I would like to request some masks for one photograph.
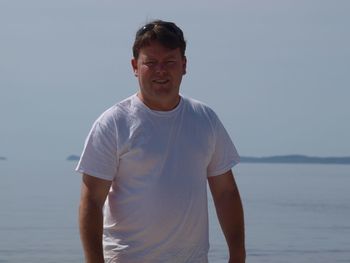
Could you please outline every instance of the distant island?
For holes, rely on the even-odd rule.
[[[7,160],[7,158],[5,157],[0,156],[0,160]]]
[[[350,164],[350,157],[314,157],[303,155],[281,155],[279,156],[260,157],[256,157],[240,156],[241,163],[275,163],[296,164]],[[81,157],[77,155],[69,155],[66,160],[71,161],[78,161]]]
[[[76,155],[71,155],[67,157],[66,160],[69,161],[78,161],[80,158],[80,156]]]
[[[283,155],[281,156],[258,157],[254,157],[242,156],[241,158],[241,162],[244,163],[277,163],[304,164],[350,164],[350,157],[313,157],[302,155]]]

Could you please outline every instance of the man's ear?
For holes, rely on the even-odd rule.
[[[185,55],[183,58],[183,75],[187,74],[186,73],[187,63],[187,59]]]
[[[134,74],[137,78],[138,74],[137,59],[133,58],[131,59],[131,63],[133,70]]]

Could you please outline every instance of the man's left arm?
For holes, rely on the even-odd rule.
[[[223,174],[216,176],[208,177],[208,182],[213,198],[217,215],[229,249],[229,254],[230,258],[229,263],[245,263],[245,252],[244,219],[242,203],[238,189],[232,171],[230,170]]]

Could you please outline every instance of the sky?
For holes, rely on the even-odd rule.
[[[188,70],[181,87],[182,94],[203,101],[216,111],[232,138],[240,154],[244,156],[261,156],[291,154],[303,154],[315,156],[350,156],[350,1],[298,0],[249,0],[187,1],[181,0],[169,2],[156,0],[144,1],[34,0],[30,1],[0,0],[0,155],[15,160],[65,159],[69,154],[81,154],[84,141],[93,122],[105,109],[136,92],[139,87],[130,66],[131,48],[135,33],[139,27],[153,19],[172,20],[183,29],[187,43]]]

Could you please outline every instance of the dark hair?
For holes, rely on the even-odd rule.
[[[173,49],[179,48],[181,52],[182,56],[185,56],[186,42],[184,38],[182,30],[173,22],[168,22],[160,20],[155,20],[149,23],[148,23],[139,29],[136,34],[135,39],[132,50],[134,58],[138,59],[140,48],[150,45],[152,41],[157,41],[166,48]]]

